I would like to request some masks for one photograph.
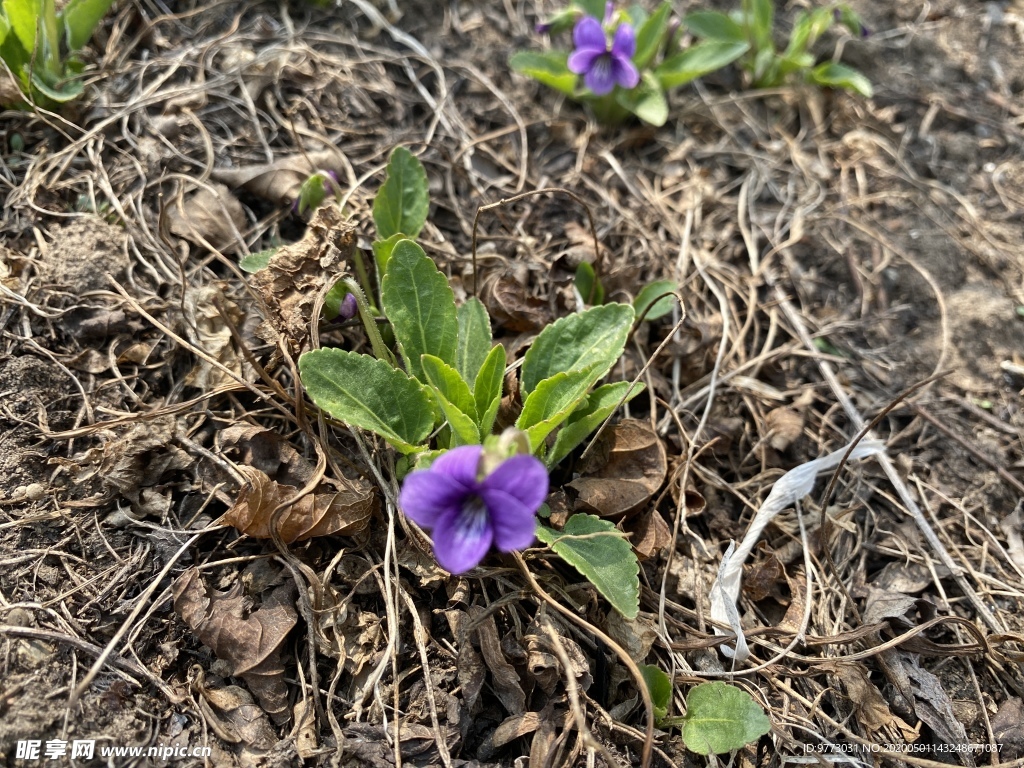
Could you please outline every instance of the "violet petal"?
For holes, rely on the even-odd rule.
[[[631,59],[635,53],[636,49],[636,41],[634,29],[630,24],[622,23],[615,31],[612,48],[612,55],[617,58],[622,58]]]
[[[480,493],[490,512],[495,544],[500,551],[510,552],[528,547],[534,542],[537,521],[536,508],[525,505],[517,498],[501,490],[490,488],[483,488]]]
[[[629,90],[635,88],[639,83],[640,79],[640,75],[635,65],[629,59],[613,58],[611,65],[612,67],[612,77],[617,84],[624,89]]]
[[[457,512],[444,515],[438,518],[434,527],[432,536],[435,556],[439,564],[446,570],[455,575],[464,573],[477,566],[487,553],[493,541],[494,533],[489,517],[488,511],[481,500],[473,500],[463,505]]]
[[[597,19],[588,16],[583,18],[576,24],[573,34],[574,44],[577,49],[591,49],[607,52],[607,42],[604,29]]]
[[[590,71],[593,66],[596,59],[607,55],[605,51],[592,49],[582,49],[574,51],[568,58],[567,66],[570,71],[579,74],[584,74]]]
[[[531,455],[516,455],[506,460],[484,479],[480,489],[481,494],[491,490],[497,490],[514,498],[529,510],[531,514],[537,510],[547,497],[549,489],[549,476],[542,462]],[[489,505],[493,516],[497,517],[495,508]]]
[[[596,95],[602,96],[610,93],[615,85],[611,56],[606,54],[596,58],[585,76],[585,85]]]
[[[412,473],[405,478],[399,500],[399,505],[408,518],[425,528],[435,527],[439,518],[447,513],[455,513],[460,509],[470,491],[463,483],[452,477],[429,470],[421,470]]]
[[[475,488],[477,481],[477,476],[482,449],[481,445],[460,446],[448,451],[435,460],[431,465],[430,471],[454,478],[466,486],[467,490]]]

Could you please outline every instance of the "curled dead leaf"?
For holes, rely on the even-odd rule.
[[[510,331],[521,332],[537,332],[553,319],[547,302],[528,294],[524,285],[511,276],[496,276],[482,283],[480,297],[493,321]]]
[[[649,510],[638,515],[628,518],[621,523],[623,530],[630,535],[630,542],[639,559],[643,561],[669,549],[673,542],[671,529],[657,510]]]
[[[291,583],[276,588],[267,595],[258,609],[250,612],[240,582],[225,593],[208,588],[201,579],[198,568],[193,567],[181,575],[172,586],[175,611],[196,635],[218,658],[230,667],[232,676],[241,677],[265,711],[278,726],[290,720],[290,710],[281,653],[285,638],[298,621],[294,606],[294,589]]]
[[[211,175],[214,179],[233,188],[242,188],[275,204],[288,203],[298,198],[301,185],[311,175],[321,170],[334,172],[339,175],[345,172],[344,158],[338,150],[325,150],[320,152],[292,155],[279,158],[271,163],[233,168],[214,169]]]
[[[231,744],[242,744],[261,751],[269,751],[279,739],[265,713],[254,701],[249,692],[238,686],[207,686],[203,669],[196,665],[193,687],[199,693],[198,702],[205,723],[224,741]]]
[[[786,407],[779,407],[768,412],[765,416],[767,432],[767,438],[770,446],[777,451],[784,451],[803,434],[804,418],[802,412]]]
[[[222,310],[236,327],[241,323],[243,316],[237,305],[225,297],[220,287],[215,282],[200,287],[186,289],[183,305],[186,323],[186,332],[192,342],[240,379],[243,371],[241,357],[233,342],[231,331],[221,314]],[[207,391],[237,380],[205,358],[199,358],[195,366],[185,379],[186,384]]]
[[[317,210],[304,237],[299,242],[280,248],[271,258],[267,266],[252,276],[251,283],[262,305],[266,323],[260,333],[269,341],[276,342],[280,337],[296,352],[305,345],[309,336],[313,308],[318,298],[325,289],[335,284],[344,274],[345,265],[356,245],[355,229],[342,218],[342,214],[332,205]]]
[[[184,198],[180,205],[174,203],[166,210],[166,223],[170,232],[201,247],[211,246],[218,250],[230,253],[237,251],[240,244],[239,233],[246,228],[245,212],[241,204],[224,184],[211,184]]]
[[[663,442],[645,420],[625,419],[606,431],[599,441],[597,452],[599,457],[607,456],[607,460],[591,470],[588,474],[569,483],[570,487],[577,491],[580,506],[603,517],[619,517],[638,511],[660,488],[667,474],[667,458]]]
[[[502,650],[495,620],[493,614],[484,616],[485,610],[478,606],[472,606],[469,614],[476,620],[476,635],[479,641],[481,655],[491,673],[494,690],[505,709],[512,715],[521,714],[525,711],[526,697],[518,674],[515,669],[507,660]]]
[[[379,509],[379,499],[373,488],[352,488],[324,493],[316,492],[307,494],[283,510],[276,521],[277,531],[282,541],[287,544],[315,537],[334,534],[351,535],[365,529],[374,512]],[[240,493],[235,503],[220,519],[220,523],[229,525],[254,538],[271,538],[271,515],[282,502],[297,495],[300,489],[273,481],[264,472],[251,467],[239,466],[238,470],[247,478],[247,485]]]

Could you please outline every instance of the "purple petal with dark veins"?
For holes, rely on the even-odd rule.
[[[481,499],[474,499],[464,504],[461,509],[454,513],[443,515],[436,520],[432,536],[435,555],[440,565],[451,573],[456,575],[465,573],[478,565],[486,555],[493,541],[494,533],[486,507]]]
[[[608,53],[596,58],[584,77],[585,85],[595,94],[600,96],[610,93],[615,85],[612,58]]]
[[[592,49],[582,49],[574,51],[568,58],[567,66],[570,71],[579,74],[584,74],[590,71],[593,66],[596,59],[607,55],[604,51]]]
[[[627,90],[634,88],[639,84],[640,79],[640,75],[635,65],[630,60],[621,58],[613,58],[612,63],[612,76],[615,82],[621,87]]]

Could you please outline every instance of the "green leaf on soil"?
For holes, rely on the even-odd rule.
[[[584,441],[619,405],[622,398],[630,387],[630,382],[617,382],[600,386],[590,393],[585,403],[577,408],[570,416],[567,422],[558,433],[554,443],[544,460],[549,468],[553,467]],[[645,389],[643,383],[637,383],[628,397],[627,401],[641,393]]]
[[[396,147],[392,152],[387,168],[387,179],[378,192],[373,204],[373,215],[379,240],[385,240],[400,233],[412,238],[418,236],[426,220],[429,206],[429,194],[426,172],[419,160],[403,147]]]
[[[476,424],[476,404],[469,387],[456,370],[433,355],[424,354],[421,359],[425,375],[437,398],[440,406],[460,445],[469,444],[476,444],[480,442],[480,434]]]
[[[419,245],[408,239],[399,241],[394,248],[382,281],[381,298],[385,315],[390,321],[408,370],[419,380],[426,383],[421,362],[422,354],[434,355],[450,366],[454,364],[457,344],[458,324],[454,295],[448,281]]]
[[[603,303],[604,295],[604,290],[591,262],[581,262],[578,266],[575,273],[574,282],[576,288],[586,305],[599,305]]]
[[[687,712],[683,719],[682,737],[687,749],[702,755],[719,754],[735,751],[756,740],[770,731],[771,722],[762,709],[745,690],[718,681],[695,686],[688,694],[686,702]]]
[[[636,48],[633,61],[639,71],[643,71],[653,58],[661,46],[667,26],[668,17],[672,9],[672,2],[663,2],[650,17],[645,20],[637,29],[636,38]]]
[[[279,249],[275,247],[247,255],[241,258],[239,265],[242,270],[248,273],[255,273],[268,266],[269,262]]]
[[[506,354],[504,348],[501,344],[497,344],[491,349],[479,370],[474,386],[474,397],[477,412],[480,416],[479,425],[482,438],[489,435],[492,430],[501,399],[506,360]]]
[[[640,670],[649,691],[652,701],[655,719],[660,720],[666,716],[671,701],[672,691],[672,683],[670,678],[662,669],[655,665],[641,665]]]
[[[809,79],[816,84],[827,87],[842,88],[856,92],[867,98],[873,96],[873,88],[869,80],[860,72],[852,68],[836,62],[827,62],[816,67],[809,73]]]
[[[683,25],[696,36],[709,40],[733,43],[743,43],[747,42],[745,33],[742,26],[728,15],[720,12],[712,11],[698,11],[686,15],[683,20]]]
[[[561,318],[543,329],[525,355],[521,377],[523,394],[531,393],[541,381],[561,372],[568,372],[599,364],[595,382],[607,373],[622,354],[634,316],[633,308],[629,305],[614,303],[596,307]]]
[[[675,281],[663,280],[651,283],[644,287],[633,301],[633,306],[637,316],[649,321],[658,319],[671,313],[678,300],[671,293],[678,289]],[[646,315],[643,313],[650,307]]]
[[[568,519],[561,532],[539,524],[536,533],[539,539],[550,546],[558,555],[588,579],[619,613],[628,619],[635,619],[639,611],[639,564],[631,545],[615,527],[612,523],[593,515],[576,514]]]
[[[491,348],[491,333],[490,320],[482,302],[475,297],[471,297],[457,310],[458,328],[458,340],[456,354],[456,368],[470,387],[474,385],[478,373]]]
[[[422,386],[403,372],[371,356],[338,349],[322,349],[305,353],[299,359],[299,370],[302,383],[313,402],[336,419],[379,435],[401,452],[410,453],[421,449],[434,424],[433,408],[428,394]]]
[[[750,48],[746,41],[738,42],[728,42],[716,40],[709,40],[698,43],[667,59],[653,71],[662,88],[666,90],[683,85],[697,78],[718,70],[739,58]]]
[[[552,51],[542,53],[522,51],[511,56],[509,63],[512,69],[564,94],[572,96],[575,92],[577,80],[577,75],[569,70],[567,66],[568,54],[564,52]]]
[[[558,373],[540,382],[535,389],[526,397],[522,411],[516,422],[516,427],[526,432],[529,439],[531,451],[536,451],[544,441],[584,400],[599,374],[601,362],[584,369]]]

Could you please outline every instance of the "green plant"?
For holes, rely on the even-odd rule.
[[[846,4],[832,5],[798,13],[786,48],[779,52],[774,43],[774,3],[770,0],[742,0],[741,9],[728,14],[715,11],[698,11],[687,15],[682,22],[691,33],[709,43],[747,45],[740,64],[749,74],[754,88],[778,87],[793,76],[800,76],[808,82],[822,86],[848,89],[868,97],[872,96],[872,85],[864,75],[851,67],[832,61],[815,65],[815,59],[810,50],[818,39],[835,24],[840,24],[859,36],[867,35],[867,31],[855,13]]]
[[[677,37],[671,33],[671,2],[663,2],[649,15],[637,5],[626,11],[616,11],[613,3],[602,0],[577,0],[549,21],[538,26],[538,31],[555,35],[573,28],[574,51],[552,50],[543,53],[524,51],[514,54],[509,63],[513,69],[589,106],[600,121],[610,124],[620,123],[631,114],[652,125],[662,126],[669,116],[666,92],[725,66],[746,52],[749,46],[745,41],[723,43],[712,40],[679,51]]]
[[[401,455],[397,471],[406,478],[401,501],[409,516],[446,537],[437,553],[448,566],[461,572],[475,566],[493,543],[507,552],[534,534],[588,577],[622,614],[635,617],[639,604],[638,563],[629,543],[604,520],[575,514],[560,532],[536,523],[534,512],[546,494],[537,480],[581,443],[624,402],[642,391],[642,385],[623,382],[600,384],[622,354],[636,315],[632,305],[608,303],[558,319],[540,332],[521,361],[518,389],[523,406],[513,428],[493,434],[504,391],[507,361],[503,345],[493,342],[490,318],[483,303],[473,296],[458,306],[447,278],[414,240],[426,222],[429,206],[426,173],[417,159],[404,148],[396,148],[389,161],[386,178],[373,203],[377,238],[372,244],[377,280],[374,284],[356,260],[358,279],[346,278],[328,292],[355,304],[374,354],[327,348],[304,353],[299,360],[300,379],[308,395],[324,412],[347,425],[377,434]],[[521,485],[543,492],[518,506],[507,497],[523,492]],[[249,256],[244,268],[253,272],[267,265],[268,254]]]
[[[89,41],[95,28],[113,3],[113,0],[70,0],[60,12],[56,11],[54,0],[3,0],[0,12],[0,57],[17,81],[24,96],[39,105],[48,106],[69,101],[81,93],[83,85],[76,77],[83,71],[83,63],[75,54]]]

